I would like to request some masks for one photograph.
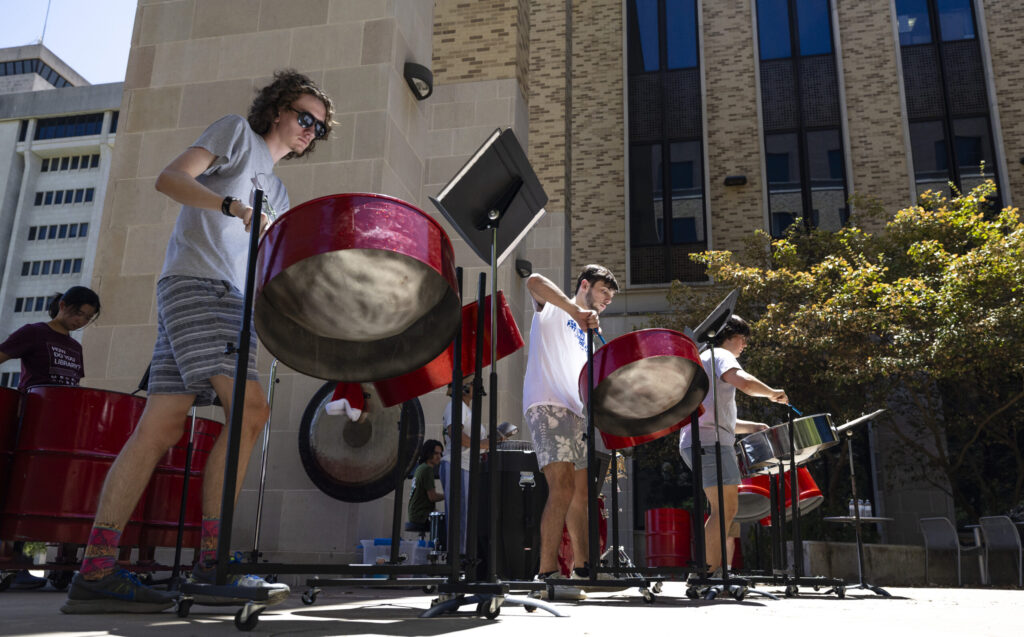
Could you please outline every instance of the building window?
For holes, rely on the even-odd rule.
[[[87,223],[80,223],[79,226],[78,233],[79,237],[86,237],[88,232],[88,228],[89,224]]]
[[[119,116],[119,111],[113,111],[112,114],[110,128],[110,133],[116,133],[118,124]]]
[[[704,184],[702,112],[696,4],[695,0],[630,0],[627,4],[628,38],[629,179],[630,277],[633,284],[666,283],[674,279],[685,281],[704,281],[706,277],[703,267],[693,263],[688,255],[706,250],[706,209]]]
[[[103,113],[92,113],[90,114],[38,119],[34,139],[39,140],[64,138],[77,136],[96,135],[101,133]]]
[[[973,3],[969,0],[896,0],[899,37],[917,195],[931,189],[950,195],[949,182],[961,192],[968,191],[989,177],[998,183],[982,54],[977,37]],[[1001,199],[997,194],[996,206],[1001,208]]]
[[[758,43],[764,135],[765,170],[769,194],[769,232],[778,238],[799,218],[806,228],[839,229],[848,219],[847,188],[842,140],[837,67],[834,52],[829,0],[757,0]]]
[[[33,226],[29,228],[28,238],[29,242],[36,239],[36,234],[38,227],[34,226]]]

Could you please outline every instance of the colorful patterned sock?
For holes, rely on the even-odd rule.
[[[95,523],[91,531],[79,571],[84,578],[90,580],[99,580],[115,571],[119,543],[123,530],[113,525]]]
[[[201,534],[200,557],[200,563],[206,564],[216,561],[220,523],[220,518],[210,518],[204,517],[202,521]]]

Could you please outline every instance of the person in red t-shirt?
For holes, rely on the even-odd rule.
[[[0,344],[0,363],[13,359],[21,359],[21,375],[18,389],[23,392],[33,386],[51,384],[77,386],[84,373],[82,349],[78,341],[71,337],[70,333],[84,327],[99,315],[100,309],[99,297],[93,290],[82,286],[75,286],[62,293],[55,294],[48,307],[51,321],[28,324],[18,329]],[[26,570],[20,570],[12,584],[13,588],[24,589],[40,588],[46,584],[47,579],[33,576]],[[60,552],[62,557],[73,556],[78,546],[74,544],[64,544]],[[12,549],[15,559],[21,554],[22,542],[15,542]]]
[[[98,316],[101,308],[98,295],[91,289],[81,286],[74,286],[62,294],[56,294],[48,307],[51,321],[28,324],[18,329],[0,344],[0,363],[13,359],[21,359],[22,369],[18,389],[22,392],[35,385],[60,385],[77,386],[84,374],[82,350],[80,343],[69,335],[72,332],[83,328]]]

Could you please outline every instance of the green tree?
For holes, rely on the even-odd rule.
[[[949,490],[960,511],[967,517],[1003,512],[1020,500],[1024,479],[1024,455],[1020,452],[1024,427],[1024,224],[1016,207],[992,212],[987,205],[996,189],[991,180],[952,200],[932,191],[922,196],[920,204],[898,211],[886,221],[883,210],[868,200],[856,201],[849,225],[836,232],[807,231],[797,222],[783,239],[772,239],[763,232],[754,233],[742,255],[717,250],[693,256],[706,266],[716,285],[702,290],[675,284],[668,295],[672,311],[654,322],[662,327],[694,326],[730,288],[741,288],[739,313],[751,322],[755,346],[749,348],[745,365],[756,375],[786,388],[794,404],[832,413],[840,420],[883,406],[891,411],[878,422],[900,438],[912,478],[929,480]],[[742,406],[749,413],[771,408],[758,401]],[[829,484],[837,481],[842,470],[837,462]],[[878,233],[867,232],[864,227],[883,227]]]

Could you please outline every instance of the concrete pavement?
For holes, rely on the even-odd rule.
[[[663,635],[851,635],[878,637],[889,634],[969,637],[1020,634],[1024,591],[1003,589],[887,588],[893,597],[888,599],[851,589],[843,600],[802,589],[797,597],[785,598],[778,587],[762,586],[758,589],[779,593],[780,600],[749,596],[740,603],[728,597],[707,601],[686,599],[684,584],[667,582],[654,604],[646,604],[636,589],[613,593],[592,593],[582,602],[555,602],[567,618],[558,618],[541,611],[528,613],[520,606],[505,606],[494,621],[473,615],[471,606],[463,614],[423,620],[417,616],[429,607],[432,597],[418,590],[326,588],[312,606],[303,605],[300,596],[305,587],[295,587],[289,600],[264,612],[251,634],[276,635],[382,635],[398,637],[458,633],[499,637],[594,635],[632,637],[659,637]],[[235,609],[194,606],[188,618],[180,619],[172,611],[151,615],[64,615],[58,611],[66,595],[45,590],[0,592],[0,634],[26,636],[61,635],[201,636],[239,633],[232,620]]]

